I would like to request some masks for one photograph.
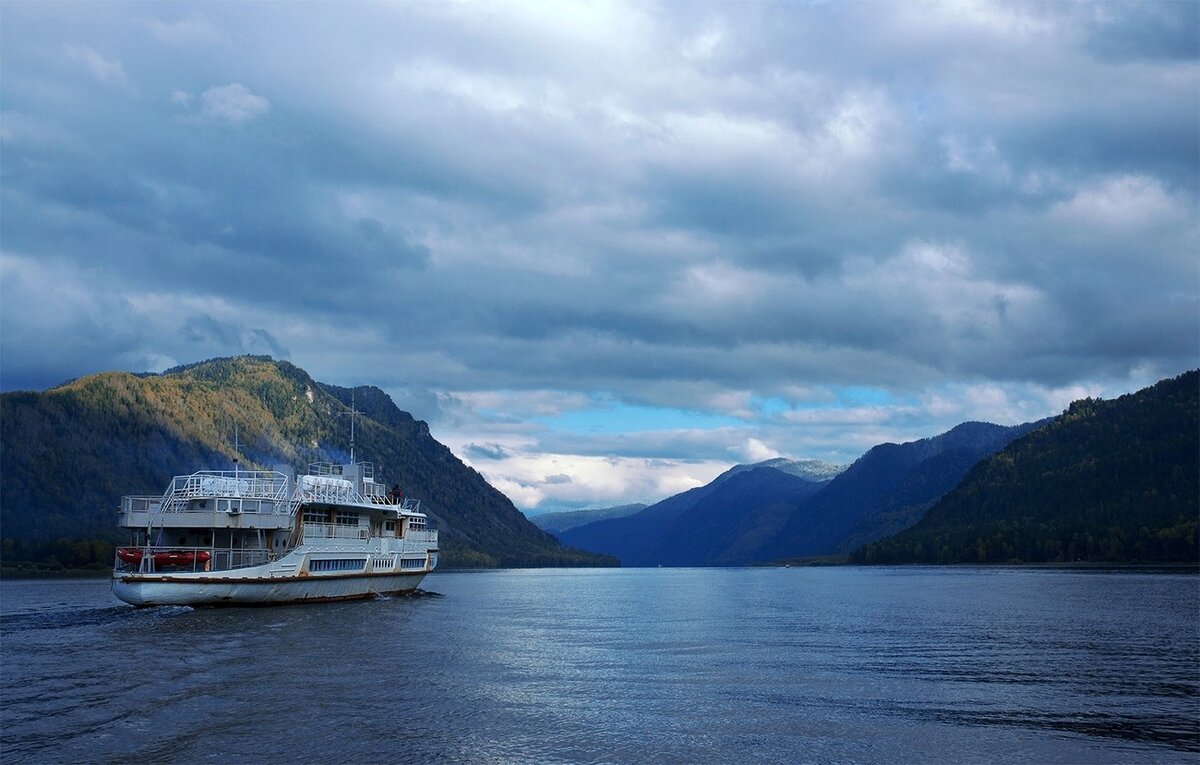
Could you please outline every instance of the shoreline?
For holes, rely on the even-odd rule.
[[[26,569],[0,567],[0,581],[11,579],[67,579],[90,578],[94,579],[111,578],[112,573],[111,569],[98,570],[94,569],[31,570]]]
[[[821,560],[807,560],[742,566],[680,567],[627,567],[634,568],[705,568],[718,569],[741,568],[749,569],[762,568],[792,568],[847,567],[904,569],[909,568],[945,568],[1076,570],[1182,573],[1200,574],[1200,561],[1193,563],[1172,562],[1168,563],[1118,563],[1114,562],[1026,563],[1018,562],[983,564],[958,563],[952,564],[932,564],[920,563],[898,564],[859,564]],[[111,570],[79,569],[67,569],[54,571],[7,568],[0,568],[0,581],[10,580],[108,579],[112,574]],[[506,568],[449,568],[437,570],[443,574],[502,571]],[[626,567],[596,567],[600,570]]]

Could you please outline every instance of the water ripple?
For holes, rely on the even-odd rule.
[[[164,761],[697,763],[811,761],[882,762],[1191,762],[1200,751],[1200,594],[1195,577],[960,570],[841,569],[771,570],[512,571],[433,575],[429,591],[365,602],[255,609],[130,608],[113,605],[104,583],[31,584],[0,582],[0,759],[7,763]]]

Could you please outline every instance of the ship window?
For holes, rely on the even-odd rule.
[[[309,570],[314,572],[331,571],[357,571],[363,569],[365,561],[364,559],[316,559],[309,562]]]
[[[385,521],[385,530],[390,532],[394,532],[395,528],[395,521],[390,521]]]
[[[423,559],[403,559],[400,566],[405,569],[415,569],[424,568],[425,564],[425,560]]]
[[[359,523],[359,516],[356,512],[338,511],[335,516],[335,522],[339,525],[348,525],[357,526]]]
[[[305,522],[320,523],[326,523],[326,513],[322,510],[306,509],[303,517]]]

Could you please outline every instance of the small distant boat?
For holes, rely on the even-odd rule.
[[[116,550],[111,590],[118,599],[136,606],[269,604],[357,599],[413,591],[438,562],[438,531],[429,528],[419,501],[387,493],[384,484],[375,480],[372,463],[353,461],[349,464],[315,463],[298,479],[289,467],[271,471],[203,471],[175,477],[162,496],[125,496],[122,501],[119,524],[129,532],[129,542]]]

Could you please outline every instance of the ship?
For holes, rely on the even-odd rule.
[[[123,496],[118,520],[129,541],[116,549],[111,591],[120,600],[138,607],[166,605],[207,606],[284,604],[348,600],[411,593],[438,563],[438,533],[417,501],[377,480],[371,462],[353,462],[346,464],[311,462],[305,474],[297,476],[290,466],[278,466],[273,470],[250,470],[202,471],[174,477],[161,496]]]

